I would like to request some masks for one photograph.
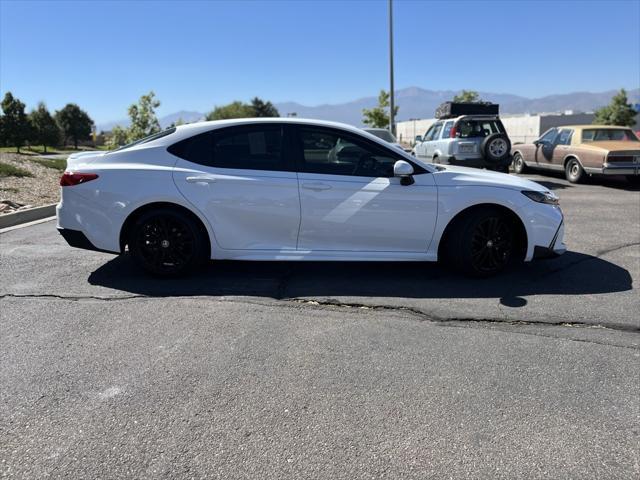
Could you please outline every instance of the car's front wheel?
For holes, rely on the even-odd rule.
[[[154,275],[165,276],[178,276],[192,271],[203,264],[208,257],[206,246],[201,230],[194,220],[178,211],[169,208],[150,211],[145,213],[138,218],[133,225],[128,243],[130,252],[135,261],[143,268]]]
[[[522,174],[526,172],[528,169],[521,154],[519,153],[515,153],[513,157],[513,166],[514,172],[518,174]]]
[[[470,213],[458,220],[446,237],[446,258],[456,269],[472,276],[483,277],[494,275],[505,269],[516,256],[517,246],[517,239],[516,230],[510,217],[499,210],[491,208]]]

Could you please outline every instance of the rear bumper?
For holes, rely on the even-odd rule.
[[[585,171],[590,174],[617,175],[640,175],[640,164],[631,163],[628,165],[620,165],[604,164],[602,168],[597,168],[589,167],[585,168]]]
[[[90,241],[82,231],[75,230],[63,228],[58,228],[58,231],[69,245],[72,247],[88,250],[97,251],[107,253],[116,253],[98,248]]]

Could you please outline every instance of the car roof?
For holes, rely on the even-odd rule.
[[[587,125],[565,125],[553,127],[550,128],[556,128],[561,129],[561,128],[578,130],[585,129],[612,129],[627,130],[631,128],[629,127],[609,125],[585,124]]]
[[[184,133],[188,136],[222,127],[270,123],[280,123],[306,125],[321,126],[339,128],[355,132],[361,134],[362,130],[354,126],[342,123],[322,120],[285,117],[262,117],[258,118],[245,118],[199,122],[177,126],[177,132]]]

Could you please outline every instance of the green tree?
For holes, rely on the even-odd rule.
[[[390,119],[389,118],[390,98],[389,91],[381,90],[378,97],[378,105],[371,109],[363,109],[363,123],[375,128],[388,128]],[[396,116],[399,109],[396,105],[394,108],[394,117]]]
[[[469,90],[462,90],[459,94],[455,95],[452,102],[469,103],[482,103],[482,100],[479,95],[477,91]]]
[[[78,147],[78,142],[84,140],[89,140],[92,131],[93,121],[85,111],[81,110],[77,104],[70,104],[66,105],[63,109],[55,112],[55,118],[63,133],[65,145],[71,138],[76,150]]]
[[[31,124],[31,128],[32,132],[31,139],[33,143],[42,145],[46,154],[47,151],[47,146],[55,146],[59,144],[61,135],[60,128],[57,123],[48,110],[43,102],[40,102],[37,108],[29,114],[29,120]]]
[[[109,149],[115,149],[127,143],[128,135],[128,131],[117,124],[111,131],[106,144]]]
[[[9,146],[15,146],[20,154],[20,147],[24,145],[29,138],[30,134],[30,125],[25,111],[25,104],[16,98],[9,92],[7,92],[1,104],[2,110],[4,114],[1,118],[2,122],[2,134],[5,143]]]
[[[221,106],[216,106],[211,112],[206,115],[206,120],[217,120],[252,117],[254,112],[250,105],[248,105],[240,101],[235,101],[229,104]]]
[[[128,112],[131,122],[130,126],[127,133],[127,141],[133,142],[160,131],[161,127],[155,113],[155,109],[160,106],[160,101],[155,98],[155,93],[151,91],[146,95],[141,96],[137,104],[133,104],[129,107]]]
[[[279,117],[280,115],[278,111],[274,105],[269,101],[264,101],[258,97],[254,97],[251,101],[250,107],[252,110],[252,117]]]
[[[593,123],[597,124],[623,126],[632,127],[635,123],[635,117],[638,113],[628,101],[628,98],[625,89],[621,89],[612,99],[610,104],[596,111]]]

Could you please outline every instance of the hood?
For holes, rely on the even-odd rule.
[[[586,142],[581,144],[581,147],[584,148],[606,152],[619,151],[640,151],[640,142],[628,141],[597,141],[593,142]]]
[[[491,171],[465,167],[447,165],[440,168],[440,170],[434,173],[434,178],[438,186],[489,186],[514,189],[515,190],[530,190],[544,192],[548,192],[549,189],[537,183],[515,175],[500,173]]]

